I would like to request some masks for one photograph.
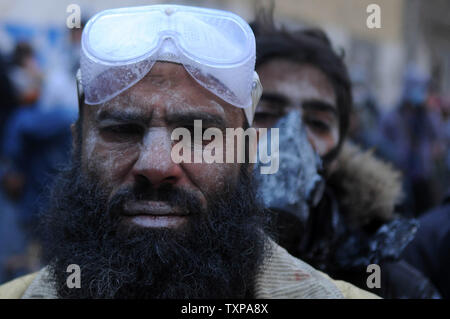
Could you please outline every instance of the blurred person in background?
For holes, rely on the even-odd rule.
[[[353,102],[353,109],[351,113],[349,133],[349,138],[364,149],[368,149],[376,145],[379,139],[379,133],[378,129],[379,125],[380,114],[376,100],[367,81],[364,71],[358,68],[351,73]]]
[[[406,195],[406,214],[418,216],[438,203],[438,193],[434,181],[434,173],[435,162],[442,150],[442,128],[440,119],[436,112],[430,112],[426,105],[429,91],[430,79],[428,74],[414,65],[410,65],[405,73],[404,84],[400,106],[384,115],[381,122],[381,139],[378,145],[385,150],[386,158],[394,163],[403,172]]]
[[[44,105],[41,99],[43,84],[45,78],[37,62],[33,48],[27,43],[22,42],[17,44],[13,57],[13,65],[10,76],[15,97],[18,102],[17,106],[8,118],[3,129],[2,146],[1,152],[7,164],[2,177],[2,185],[9,201],[14,205],[19,223],[24,233],[27,247],[25,253],[9,257],[4,265],[4,269],[10,276],[14,276],[37,269],[40,265],[39,254],[40,248],[39,241],[34,232],[37,221],[37,213],[46,206],[46,189],[51,185],[53,175],[60,165],[66,162],[69,156],[71,139],[70,130],[70,125],[76,117],[76,109],[66,107],[62,104]],[[76,93],[65,90],[63,94]],[[8,238],[7,242],[14,241],[13,237]]]
[[[421,214],[419,218],[420,226],[414,240],[408,245],[403,253],[403,258],[413,265],[423,273],[430,278],[444,298],[450,298],[450,277],[448,274],[450,267],[450,184],[450,124],[449,117],[450,105],[448,100],[434,93],[428,100],[429,111],[441,116],[442,121],[442,125],[439,129],[443,136],[441,149],[444,151],[440,154],[439,146],[434,156],[436,181],[441,183],[440,187],[447,190],[442,201],[439,205]]]
[[[9,75],[11,65],[6,52],[0,52],[0,282],[3,282],[21,273],[13,270],[10,266],[11,261],[10,256],[22,254],[25,249],[25,243],[21,229],[18,220],[18,215],[14,205],[9,198],[9,196],[15,196],[16,185],[21,186],[21,176],[7,175],[8,167],[7,160],[1,152],[4,132],[5,127],[11,114],[17,105],[16,96]]]
[[[414,268],[399,258],[401,252],[414,235],[417,223],[397,218],[393,208],[401,199],[401,185],[400,174],[389,165],[375,158],[372,153],[362,151],[356,146],[345,141],[348,129],[352,102],[350,80],[342,58],[335,53],[326,34],[319,29],[291,32],[277,29],[273,22],[272,13],[262,10],[257,19],[252,25],[256,36],[257,50],[256,68],[260,76],[264,91],[255,115],[255,126],[260,127],[271,127],[283,116],[294,110],[302,110],[302,118],[298,119],[305,124],[309,141],[324,163],[325,192],[317,205],[310,205],[309,215],[305,219],[292,218],[293,214],[283,211],[277,211],[280,244],[295,256],[304,260],[335,278],[345,280],[366,289],[367,269],[368,264],[378,264],[381,268],[381,288],[372,290],[384,298],[438,298],[439,294],[427,278]]]
[[[41,104],[43,108],[47,110],[55,107],[62,108],[67,108],[69,112],[77,112],[77,105],[76,84],[74,80],[76,72],[79,67],[81,45],[80,44],[82,31],[86,21],[83,19],[80,24],[80,28],[75,27],[71,29],[65,29],[61,52],[54,50],[50,52],[51,56],[49,58],[51,62],[46,69],[46,74],[41,97]]]
[[[35,57],[35,52],[29,43],[25,42],[18,42],[14,51],[12,60],[13,64],[10,73],[10,77],[13,83],[16,96],[18,103],[21,107],[31,106],[39,99],[43,77],[42,72]]]
[[[444,130],[444,150],[447,150],[444,154],[445,160],[445,175],[444,173],[445,186],[448,190],[450,187],[450,97],[444,99],[442,110],[442,114]]]
[[[420,226],[414,240],[407,246],[402,255],[405,260],[418,269],[432,281],[438,289],[443,298],[450,299],[450,277],[448,273],[450,265],[450,189],[449,189],[441,205],[440,205],[421,215],[419,219]]]
[[[448,191],[450,188],[450,110],[450,99],[444,96],[432,88],[426,103],[427,109],[434,121],[439,137],[434,143],[434,147],[432,148],[433,174],[429,177],[436,193],[434,197],[439,199],[437,205],[442,205],[442,198],[448,197]]]
[[[11,157],[7,145],[13,144],[18,142],[16,138],[11,139],[9,126],[10,124],[21,110],[26,108],[33,107],[39,98],[43,76],[35,58],[33,49],[30,44],[23,42],[18,42],[12,55],[12,63],[7,75],[11,83],[9,90],[18,106],[8,113],[8,118],[4,120],[2,128],[1,154],[8,163],[8,171],[3,174],[3,183],[4,189],[11,200],[17,200],[21,198],[25,179],[24,172],[14,168],[14,158]]]
[[[0,88],[1,96],[0,119],[0,151],[3,139],[4,128],[11,113],[14,109],[17,103],[16,101],[16,97],[14,93],[12,84],[9,75],[10,65],[4,55],[0,51]]]

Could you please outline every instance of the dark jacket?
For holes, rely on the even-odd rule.
[[[1,98],[0,113],[0,156],[2,155],[1,150],[2,150],[3,136],[5,127],[10,115],[13,111],[17,104],[16,97],[14,93],[13,87],[10,80],[8,76],[8,72],[9,66],[6,62],[3,56],[0,53],[0,94]]]
[[[450,298],[450,202],[450,193],[442,205],[426,213],[419,218],[420,225],[417,233],[413,241],[407,246],[402,255],[405,260],[418,269],[424,274],[428,276],[438,289],[444,299]]]
[[[429,280],[416,269],[399,258],[400,254],[413,238],[417,228],[417,221],[400,218],[394,214],[394,207],[402,199],[401,176],[390,166],[375,158],[371,152],[363,152],[353,144],[345,143],[336,161],[335,168],[326,177],[326,189],[323,198],[316,207],[312,208],[306,221],[302,222],[286,214],[279,214],[278,224],[281,244],[293,255],[306,261],[314,267],[327,273],[333,278],[349,281],[359,287],[375,293],[385,298],[439,298],[440,296]],[[371,264],[378,264],[381,269],[381,287],[369,289],[366,283],[369,274],[366,267]]]
[[[70,125],[76,118],[76,113],[60,107],[48,110],[43,110],[37,105],[24,108],[19,108],[12,113],[5,128],[3,144],[3,155],[11,161],[12,165],[11,169],[21,172],[27,177],[19,208],[21,212],[20,218],[22,224],[33,226],[39,210],[44,208],[45,198],[45,192],[51,183],[54,175],[62,164],[66,163],[70,154],[71,138]]]

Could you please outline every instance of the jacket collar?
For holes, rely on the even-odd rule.
[[[326,176],[327,185],[332,189],[339,203],[340,211],[351,228],[356,229],[367,226],[374,222],[379,222],[384,223],[392,220],[396,217],[394,213],[395,206],[400,203],[403,197],[401,173],[393,168],[393,166],[379,159],[373,154],[373,150],[364,151],[357,146],[349,142],[344,143],[341,151]]]

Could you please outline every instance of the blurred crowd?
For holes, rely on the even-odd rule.
[[[353,75],[353,87],[354,107],[350,131],[350,137],[356,142],[367,149],[373,149],[378,156],[394,164],[403,174],[405,197],[401,210],[406,216],[417,217],[421,215],[444,200],[449,195],[450,149],[450,123],[449,119],[450,105],[450,97],[439,94],[430,75],[414,65],[409,65],[406,71],[403,80],[403,89],[399,103],[386,111],[380,109],[370,89],[370,85],[364,81],[361,76]]]
[[[448,252],[450,248],[450,123],[449,115],[450,109],[450,98],[438,93],[431,76],[414,65],[410,65],[405,72],[400,102],[388,111],[382,112],[377,105],[377,101],[370,93],[370,89],[367,84],[357,80],[353,82],[354,107],[351,121],[350,138],[366,149],[372,150],[376,156],[390,163],[402,173],[402,201],[397,204],[396,211],[405,217],[418,221],[418,229],[412,242],[402,251],[401,258],[427,276],[438,289],[442,298],[449,298],[449,276],[446,270],[450,264]]]
[[[78,108],[76,92],[75,75],[79,61],[81,29],[71,29],[58,43],[58,48],[45,51],[37,51],[31,40],[18,37],[13,41],[13,50],[0,50],[0,258],[0,283],[41,268],[39,238],[35,232],[38,213],[45,208],[47,200],[46,193],[52,183],[52,176],[70,159],[71,137],[70,126],[77,117]],[[450,196],[450,97],[439,94],[431,75],[414,65],[410,65],[404,75],[403,91],[399,93],[400,99],[397,104],[387,108],[380,107],[367,80],[349,70],[352,82],[353,106],[350,123],[349,138],[366,150],[370,150],[378,157],[390,163],[402,172],[404,197],[395,210],[405,217],[427,221],[431,213],[444,207]]]
[[[0,283],[40,267],[40,246],[35,230],[37,223],[37,215],[46,205],[46,193],[58,168],[69,160],[71,144],[70,124],[76,119],[78,111],[74,76],[79,64],[79,46],[81,34],[81,29],[75,29],[68,34],[62,33],[59,43],[48,49],[54,52],[42,59],[41,55],[46,52],[38,52],[32,43],[33,38],[11,29],[9,40],[9,51],[4,44],[0,51],[0,175]]]

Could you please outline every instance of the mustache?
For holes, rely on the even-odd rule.
[[[120,216],[123,212],[124,206],[127,202],[144,201],[158,201],[165,202],[173,208],[177,208],[190,215],[199,215],[206,212],[206,208],[203,208],[200,199],[194,194],[179,187],[174,186],[170,184],[165,184],[157,188],[151,187],[147,187],[143,188],[138,185],[132,186],[125,186],[121,188],[112,196],[107,205],[108,216],[114,219]]]

